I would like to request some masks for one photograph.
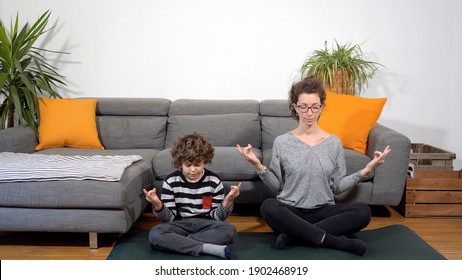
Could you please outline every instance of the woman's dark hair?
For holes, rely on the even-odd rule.
[[[182,165],[183,161],[184,162],[198,163],[202,161],[206,164],[210,164],[214,155],[214,149],[210,140],[207,136],[204,135],[197,132],[192,133],[183,135],[178,138],[173,145],[170,151],[170,153],[173,158],[173,164],[176,169],[179,169]]]
[[[320,98],[321,105],[324,105],[326,98],[326,94],[324,89],[320,80],[313,76],[310,76],[305,78],[299,82],[293,84],[289,93],[289,109],[291,110],[292,118],[299,120],[299,117],[296,111],[294,104],[297,104],[300,95],[305,93],[308,94],[318,94]]]

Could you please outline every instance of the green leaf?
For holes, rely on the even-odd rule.
[[[66,86],[63,76],[58,73],[58,69],[49,63],[45,54],[52,53],[67,54],[63,52],[48,50],[34,46],[39,38],[54,27],[47,29],[47,25],[51,14],[51,10],[46,10],[36,21],[31,24],[27,23],[22,26],[19,25],[19,13],[17,13],[15,18],[10,22],[10,30],[8,31],[0,19],[0,97],[4,97],[2,101],[1,121],[0,128],[4,128],[6,120],[8,117],[8,111],[14,110],[17,115],[19,123],[26,123],[36,131],[38,115],[37,105],[38,97],[42,95],[48,95],[51,97],[61,98],[57,91],[58,86]]]
[[[5,99],[1,105],[0,108],[0,129],[5,129],[6,125],[7,117],[7,108],[6,103],[7,105],[7,100]]]
[[[12,85],[10,91],[10,96],[9,96],[12,101],[12,103],[17,110],[18,116],[19,114],[20,122],[22,119],[22,104],[20,99],[18,93],[16,86]]]
[[[8,74],[6,73],[0,73],[0,93],[3,92],[3,88],[5,83],[8,76]]]

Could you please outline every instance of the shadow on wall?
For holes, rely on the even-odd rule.
[[[441,145],[447,141],[443,140],[449,136],[449,132],[442,128],[423,126],[401,121],[396,120],[392,120],[385,118],[381,118],[378,122],[397,131],[405,135],[410,139],[412,143],[424,143],[444,149]]]
[[[456,154],[456,158],[453,162],[454,170],[462,169],[462,160],[457,158],[462,156],[462,151],[453,147],[450,147],[449,142],[450,132],[446,130],[441,128],[420,126],[415,124],[408,123],[395,120],[391,120],[384,118],[380,118],[379,123],[391,128],[403,134],[409,138],[412,143],[422,143],[430,145]]]
[[[412,93],[417,91],[415,89],[421,86],[419,81],[414,77],[405,76],[396,74],[382,68],[377,78],[372,79],[365,91],[360,94],[364,97],[372,98],[387,97],[387,103],[378,122],[389,127],[405,135],[410,139],[412,143],[425,143],[451,152],[456,154],[456,158],[453,162],[454,170],[462,169],[462,147],[454,140],[459,138],[460,132],[452,131],[447,124],[440,124],[444,127],[430,127],[413,123],[406,122],[406,118],[412,116],[406,113],[397,117],[404,121],[386,118],[395,116],[397,115],[391,113],[399,107],[398,102],[410,102],[414,100]],[[443,110],[440,112],[445,114],[448,112]]]
[[[380,69],[380,70],[376,77],[372,78],[368,83],[368,86],[361,92],[361,96],[366,97],[375,98],[384,97],[388,98],[388,102],[394,101],[397,97],[399,99],[407,94],[411,94],[415,90],[414,88],[420,84],[413,77],[405,76],[391,72],[386,69]]]

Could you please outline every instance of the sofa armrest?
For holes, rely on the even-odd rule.
[[[391,150],[383,164],[375,170],[375,175],[373,179],[373,187],[370,205],[386,205],[395,206],[399,204],[401,200],[405,186],[406,179],[410,156],[411,146],[410,140],[404,135],[392,129],[377,123],[373,128],[369,134],[368,142],[367,155],[372,158],[375,150],[382,151],[388,144]]]
[[[0,152],[8,152],[27,153],[31,153],[35,152],[35,147],[38,143],[34,130],[27,126],[19,126],[5,129],[0,131]]]

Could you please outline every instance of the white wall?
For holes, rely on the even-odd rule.
[[[455,165],[457,169],[462,168],[461,121],[462,92],[460,88],[462,53],[462,3],[457,0],[400,0],[378,1],[356,0],[271,0],[228,0],[224,1],[208,0],[144,0],[120,1],[0,0],[0,17],[6,24],[19,11],[22,20],[36,20],[41,13],[48,9],[52,10],[51,23],[58,24],[44,46],[49,49],[66,51],[71,54],[57,57],[56,65],[67,78],[69,87],[62,90],[64,96],[73,97],[80,96],[145,97],[241,99],[285,99],[289,87],[299,76],[298,70],[309,53],[324,46],[324,41],[364,43],[363,49],[370,57],[388,67],[380,72],[380,76],[370,81],[368,89],[361,95],[365,97],[388,97],[380,122],[403,133],[416,143],[425,143],[451,151],[458,155]]]

